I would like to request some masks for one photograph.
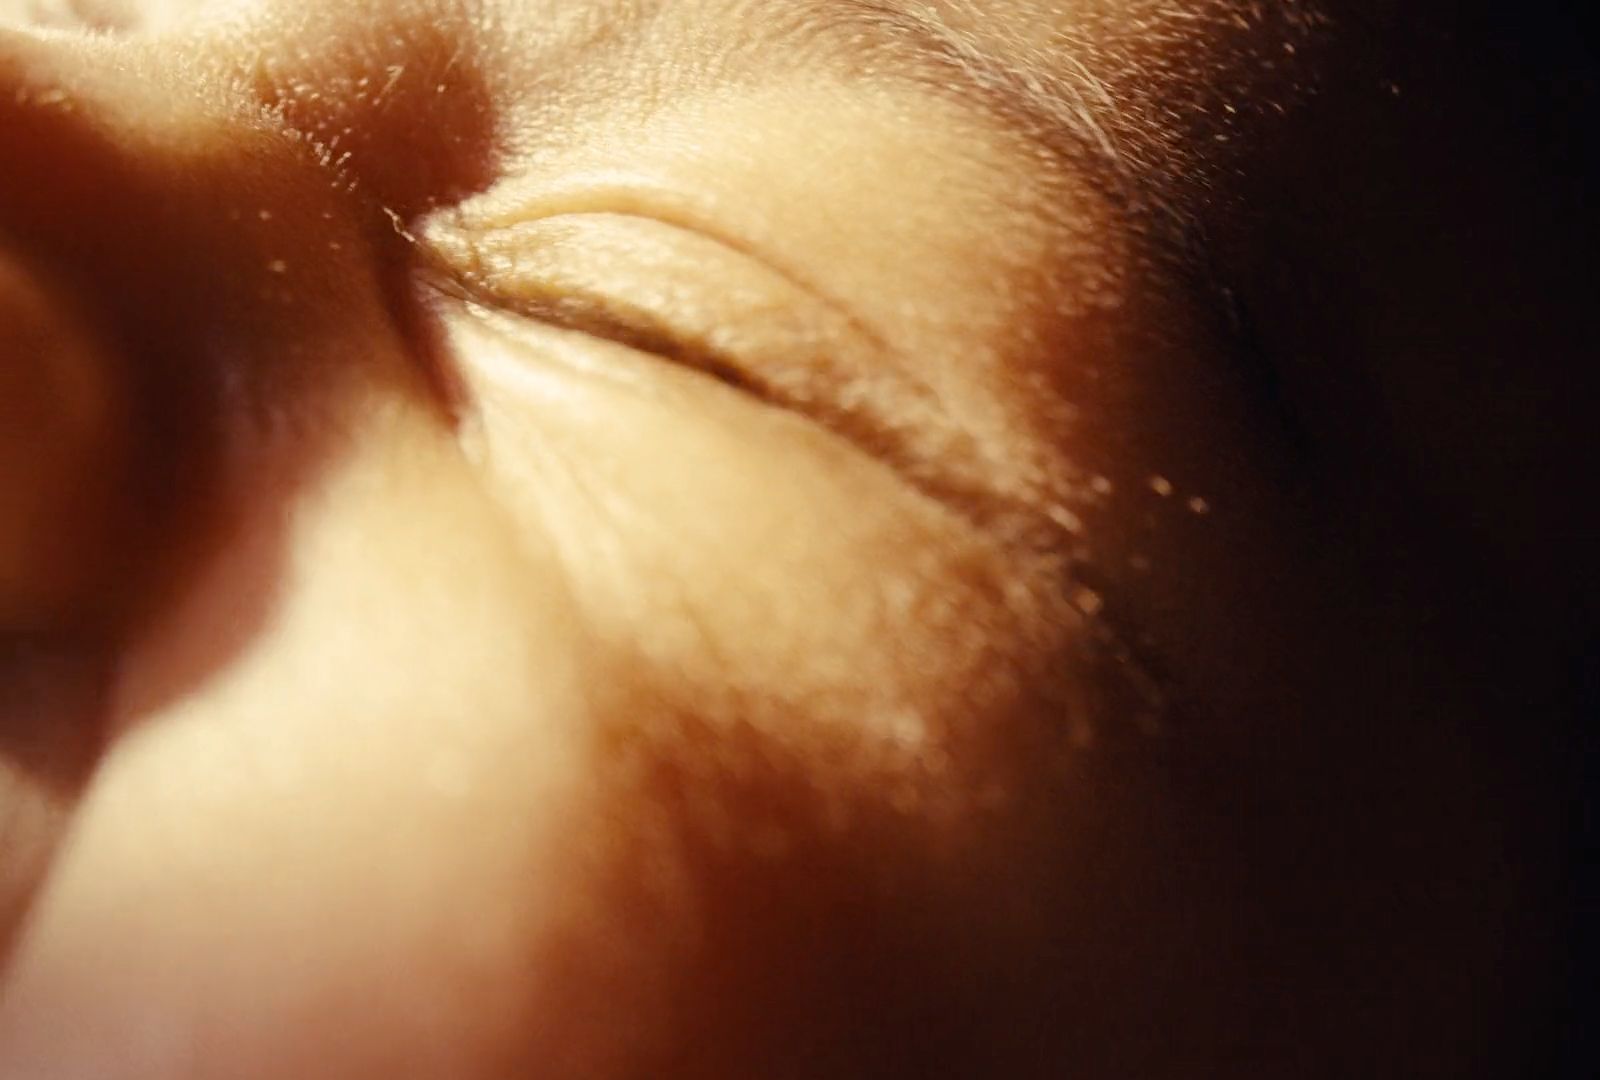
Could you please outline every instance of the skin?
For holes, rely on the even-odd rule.
[[[1560,481],[1584,427],[1557,375],[1581,354],[1570,191],[1519,119],[1510,62],[1466,31],[1438,44],[1430,5],[1284,4],[1261,16],[1230,0],[883,4],[428,2],[40,5],[0,3],[0,385],[22,418],[0,435],[0,1076],[54,1077],[1435,1076],[1500,1075],[1558,1039],[1542,1007],[1559,986],[1560,799],[1574,788],[1552,745],[1594,594],[1575,568],[1583,532]],[[1510,147],[1457,184],[1464,152]],[[1441,179],[1421,210],[1408,181]]]

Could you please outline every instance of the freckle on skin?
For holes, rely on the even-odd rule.
[[[1049,514],[1050,519],[1067,533],[1073,535],[1079,535],[1083,530],[1083,524],[1081,519],[1068,508],[1057,506],[1050,509]]]
[[[1095,591],[1086,587],[1080,587],[1073,592],[1071,599],[1072,607],[1084,615],[1091,618],[1099,614],[1104,608],[1103,598]]]

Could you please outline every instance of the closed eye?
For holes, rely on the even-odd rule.
[[[691,335],[650,309],[624,298],[522,277],[512,280],[469,274],[449,274],[432,282],[434,287],[464,301],[484,305],[516,317],[591,336],[639,352],[651,354],[703,374],[767,403],[780,406],[790,404],[775,399],[768,387],[748,375],[744,366],[703,335]]]
[[[893,470],[908,486],[1024,558],[1057,564],[1072,545],[1061,525],[1036,507],[997,489],[972,443],[932,393],[896,376],[906,365],[884,362],[886,346],[849,316],[745,252],[689,228],[635,213],[587,211],[546,216],[473,236],[437,232],[421,244],[428,286],[456,300],[507,317],[589,337],[696,372],[758,403],[803,417]],[[1068,598],[1094,629],[1092,641],[1123,674],[1123,684],[1134,695],[1124,712],[1153,721],[1168,712],[1167,680],[1120,621],[1114,606],[1103,608],[1104,584],[1086,580],[1088,570],[1069,561],[1060,570],[1074,582]],[[1073,600],[1078,593],[1091,598],[1086,607]]]
[[[440,229],[420,243],[429,284],[451,296],[512,316],[583,334],[666,360],[709,377],[762,403],[804,417],[894,470],[905,482],[992,536],[1040,531],[1040,513],[998,490],[975,441],[931,390],[905,376],[908,365],[888,362],[889,346],[856,319],[759,259],[698,231],[639,214],[595,211],[543,217],[476,235]],[[1050,526],[1050,546],[1059,546],[1058,528]]]

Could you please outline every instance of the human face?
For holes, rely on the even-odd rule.
[[[1501,763],[1452,728],[1487,707],[1451,678],[1483,643],[1419,632],[1412,594],[1371,569],[1363,452],[1316,395],[1287,422],[1206,259],[1231,263],[1241,292],[1273,296],[1266,188],[1306,165],[1277,156],[1314,86],[1354,80],[1359,50],[1321,8],[1211,0],[976,4],[367,0],[322,9],[284,1],[53,6],[13,2],[0,48],[0,308],[11,327],[0,375],[23,420],[1,435],[0,613],[6,632],[0,895],[11,943],[0,1007],[0,1076],[453,1076],[1191,1075],[1243,1060],[1262,1075],[1351,1072],[1343,1025],[1392,1024],[1372,1050],[1397,1075],[1421,1052],[1462,1067],[1490,1059],[1460,1029],[1501,1005],[1490,965],[1523,882],[1439,902],[1439,883],[1478,876],[1500,858],[1479,793]]]

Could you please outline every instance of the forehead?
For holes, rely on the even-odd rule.
[[[1247,0],[679,0],[599,0],[578,4],[534,0],[374,0],[375,7],[437,18],[440,6],[455,12],[478,46],[498,58],[520,83],[566,80],[576,69],[593,82],[648,73],[633,104],[709,84],[746,85],[798,74],[822,84],[848,84],[859,91],[911,85],[982,113],[993,128],[1023,135],[1104,192],[1130,202],[1181,200],[1254,149],[1254,138],[1314,84],[1325,46],[1334,38],[1325,3],[1300,0],[1264,5]],[[604,85],[608,111],[618,107],[617,81]]]

